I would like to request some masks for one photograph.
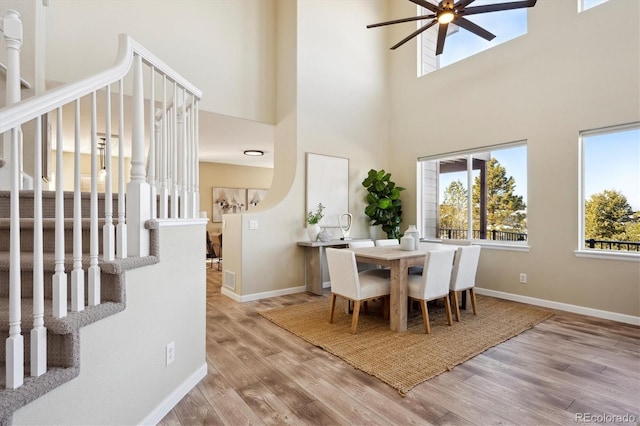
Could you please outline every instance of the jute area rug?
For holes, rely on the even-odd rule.
[[[478,315],[474,316],[470,308],[461,312],[461,320],[448,327],[443,301],[429,308],[431,334],[425,334],[420,309],[417,305],[408,316],[408,332],[399,333],[390,331],[388,321],[384,320],[378,306],[371,307],[368,314],[360,313],[357,335],[350,334],[351,316],[346,314],[340,297],[337,301],[333,324],[328,324],[329,299],[325,298],[315,301],[264,311],[259,314],[292,333],[342,359],[354,367],[374,376],[396,389],[403,395],[417,385],[459,364],[492,347],[513,337],[552,316],[550,312],[533,306],[477,295]]]

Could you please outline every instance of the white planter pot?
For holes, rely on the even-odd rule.
[[[311,242],[312,241],[317,241],[318,237],[319,232],[320,234],[321,229],[319,224],[314,224],[312,225],[307,225],[307,231]]]

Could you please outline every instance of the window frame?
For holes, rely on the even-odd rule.
[[[523,147],[527,148],[527,180],[526,185],[528,194],[529,185],[528,160],[528,139],[523,139],[515,141],[490,145],[486,146],[434,155],[419,157],[416,163],[417,190],[416,205],[416,216],[420,224],[420,229],[423,229],[423,214],[422,210],[423,198],[422,184],[423,180],[421,162],[426,161],[433,161],[440,160],[452,157],[461,157],[465,156],[467,161],[467,181],[468,191],[467,198],[469,209],[468,215],[472,216],[472,197],[473,177],[469,167],[474,154],[479,154],[512,148]],[[527,230],[527,241],[511,241],[468,238],[473,244],[482,246],[491,249],[524,252],[530,252],[528,227]],[[423,240],[431,242],[441,242],[442,238],[429,237],[423,238]],[[468,224],[468,227],[474,228],[472,219]],[[529,209],[527,201],[527,219]]]
[[[585,237],[585,206],[586,202],[585,193],[585,160],[584,151],[585,137],[606,135],[631,130],[640,130],[640,121],[630,123],[580,131],[578,137],[578,222],[578,236],[576,248],[574,252],[575,256],[585,258],[623,260],[640,262],[640,252],[632,252],[616,250],[590,249],[584,247]]]
[[[435,68],[432,70],[425,71],[424,62],[425,57],[424,46],[424,42],[423,38],[433,31],[438,31],[438,27],[437,25],[419,35],[418,38],[416,55],[417,57],[417,78],[421,78],[439,70],[446,68],[459,62],[462,62],[474,56],[493,49],[493,48],[517,39],[528,34],[529,32],[529,8],[522,8],[526,14],[526,31],[509,39],[499,42],[499,43],[482,50],[476,51],[462,58],[441,67],[441,55],[435,55]],[[416,5],[416,16],[424,15],[431,13],[420,5]],[[423,21],[416,21],[416,29],[419,29],[424,23]],[[584,0],[578,0],[580,6]],[[459,27],[457,31],[461,31],[463,29]],[[432,3],[434,1],[426,0]],[[434,4],[439,2],[436,0]]]
[[[578,4],[578,13],[581,13],[592,9],[602,5],[608,2],[610,0],[602,0],[602,2],[597,4],[595,4],[585,8],[585,1],[587,0],[577,0]]]

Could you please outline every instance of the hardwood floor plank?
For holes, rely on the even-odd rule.
[[[269,388],[262,383],[257,383],[245,387],[238,390],[238,393],[245,402],[262,420],[266,425],[297,425],[302,423],[302,419],[296,415],[293,411],[276,396],[271,392]]]
[[[221,294],[221,272],[207,268],[207,351],[208,375],[159,423],[163,426],[205,424],[241,425],[315,425],[320,424],[343,425],[444,425],[575,424],[576,416],[584,413],[618,415],[631,414],[640,419],[640,327],[558,311],[549,319],[529,330],[414,388],[404,397],[391,387],[290,333],[258,315],[259,311],[311,301],[323,296],[300,293],[245,303],[237,303]]]
[[[225,379],[217,372],[209,371],[208,375],[189,394],[199,390],[203,395],[209,404],[214,410],[221,420],[221,424],[230,425],[237,425],[241,424],[246,425],[262,425],[264,424],[259,417],[244,401]],[[189,423],[182,423],[183,426],[189,425]],[[182,401],[178,405],[183,405]],[[177,405],[174,411],[178,409]]]

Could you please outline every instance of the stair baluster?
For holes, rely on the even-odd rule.
[[[33,252],[33,326],[30,336],[31,341],[30,358],[30,375],[35,378],[47,372],[47,331],[44,325],[44,277],[43,232],[42,193],[42,180],[37,177],[34,181],[34,218],[33,231],[34,235]],[[37,116],[34,144],[34,151],[42,152],[42,118]],[[36,155],[34,161],[34,173],[36,177],[42,176],[42,156]]]
[[[91,179],[90,212],[90,241],[88,279],[88,306],[94,306],[100,304],[100,268],[98,265],[99,247],[98,224],[98,204],[97,171],[97,116],[96,93],[94,90],[91,94]]]
[[[85,303],[84,272],[82,262],[82,221],[81,198],[81,180],[80,176],[81,160],[80,111],[80,101],[78,98],[75,102],[74,143],[74,188],[73,207],[74,211],[73,216],[73,268],[71,274],[71,311],[76,312],[83,311]]]
[[[168,176],[168,143],[167,145],[168,133],[167,106],[167,80],[166,75],[163,76],[162,97],[161,125],[161,133],[159,153],[160,155],[160,174],[159,197],[159,206],[158,217],[162,219],[168,218],[168,198],[169,196],[167,174]]]
[[[118,219],[116,241],[117,246],[116,251],[116,257],[119,259],[127,258],[127,227],[125,219],[125,196],[124,153],[124,86],[123,79],[119,79],[119,116],[118,120],[119,124],[118,152]]]
[[[115,229],[113,223],[113,201],[111,171],[111,144],[112,140],[111,125],[111,91],[109,83],[105,88],[106,94],[105,126],[106,132],[104,163],[105,171],[104,177],[105,181],[105,223],[103,227],[103,260],[109,262],[115,260]]]
[[[56,189],[55,200],[55,272],[53,278],[53,315],[58,318],[62,318],[67,316],[67,278],[64,267],[65,248],[64,233],[64,219],[63,168],[64,170],[63,157],[62,116],[62,107],[56,108],[56,122],[57,126],[56,137],[56,174],[55,185]]]
[[[157,218],[157,205],[156,172],[156,134],[155,103],[155,67],[151,66],[150,69],[150,82],[149,115],[149,142],[148,165],[148,181],[150,185],[150,205],[151,209],[150,216],[152,218]]]

